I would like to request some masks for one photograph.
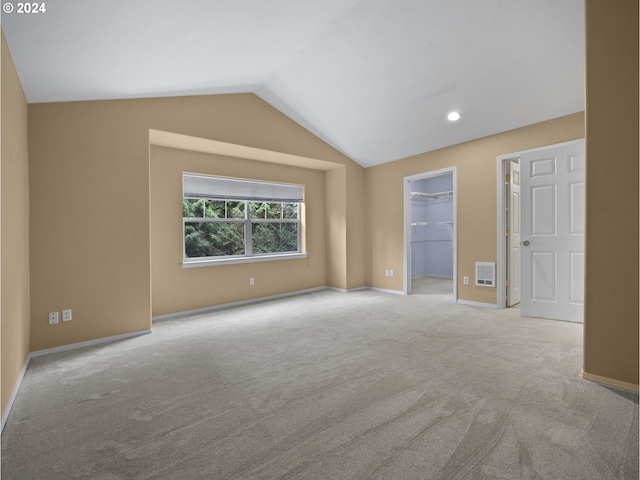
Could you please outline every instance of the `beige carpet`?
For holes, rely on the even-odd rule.
[[[398,296],[369,291],[344,294],[324,290],[318,293],[155,324],[153,334],[108,345],[38,358],[32,362],[2,436],[2,480],[235,479],[511,479],[638,479],[638,396],[580,380],[582,325],[519,317],[517,310],[494,310],[462,306],[435,295]]]

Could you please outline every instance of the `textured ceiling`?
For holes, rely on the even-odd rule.
[[[46,2],[46,14],[2,14],[2,26],[29,103],[224,93],[253,92],[363,166],[378,164],[583,110],[584,106],[584,0],[129,0],[61,0]],[[456,123],[447,122],[446,114],[457,109],[463,117]]]

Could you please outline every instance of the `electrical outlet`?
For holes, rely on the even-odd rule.
[[[250,277],[249,281],[249,285],[252,286],[255,284],[255,279],[252,277]]]
[[[463,284],[465,285],[469,285],[469,278],[468,276],[464,276],[463,279]]]
[[[66,309],[62,311],[62,320],[64,321],[68,321],[72,320],[72,309]]]
[[[391,269],[389,270],[390,274],[389,276],[393,277],[394,275],[394,271],[395,270]]]
[[[59,313],[57,312],[49,312],[48,317],[48,321],[49,325],[58,324],[59,320]]]

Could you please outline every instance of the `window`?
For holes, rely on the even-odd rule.
[[[184,173],[183,181],[184,264],[220,263],[226,261],[241,261],[267,259],[278,257],[287,258],[301,254],[301,206],[304,195],[304,187],[300,185],[260,182]]]

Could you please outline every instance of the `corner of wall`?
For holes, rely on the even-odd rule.
[[[2,32],[1,47],[1,57],[0,134],[2,139],[0,153],[0,194],[1,220],[0,231],[1,295],[1,400],[3,421],[8,413],[15,389],[19,383],[29,356],[30,348],[30,271],[29,248],[29,168],[27,119],[28,111],[26,99],[5,38]]]

